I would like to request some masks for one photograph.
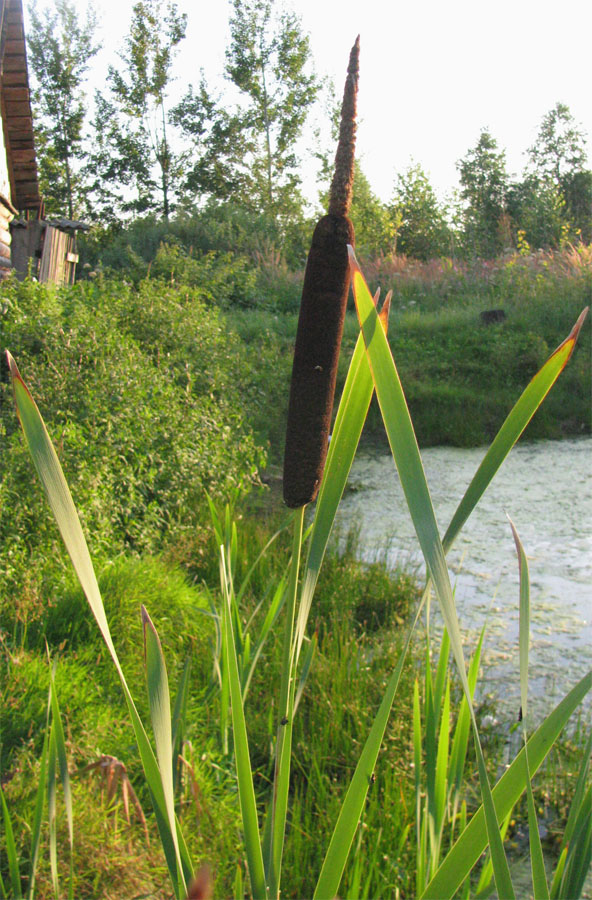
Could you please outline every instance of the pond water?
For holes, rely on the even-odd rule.
[[[486,632],[480,692],[495,694],[497,715],[515,719],[519,705],[518,644],[519,579],[516,552],[507,515],[513,520],[528,556],[531,585],[531,636],[529,694],[535,718],[548,711],[589,668],[592,662],[592,438],[586,438],[518,444],[510,454],[458,538],[448,558],[462,634],[469,653],[484,623]],[[414,567],[422,572],[422,560],[392,457],[383,451],[360,451],[352,469],[348,489],[338,512],[338,526],[343,534],[352,527],[359,530],[359,551],[364,559],[385,558],[390,566]],[[422,457],[440,530],[442,535],[485,452],[481,449],[440,447],[424,449]]]

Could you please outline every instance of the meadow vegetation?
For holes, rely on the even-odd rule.
[[[133,228],[127,247],[86,248],[92,276],[69,289],[13,281],[2,286],[0,348],[11,350],[47,422],[88,536],[108,617],[126,676],[134,686],[143,682],[141,603],[150,611],[165,649],[173,697],[190,658],[189,687],[180,736],[181,758],[175,770],[178,809],[193,861],[208,860],[215,875],[215,896],[239,896],[247,880],[234,763],[220,736],[221,702],[215,665],[218,635],[214,613],[219,603],[219,564],[205,493],[219,509],[230,497],[238,527],[236,583],[245,575],[275,528],[282,530],[273,548],[261,558],[242,599],[241,615],[257,632],[272,585],[280,580],[291,548],[284,513],[266,501],[260,479],[281,461],[300,275],[276,258],[190,247],[196,233],[155,238],[149,254],[133,248]],[[0,543],[1,775],[20,857],[27,863],[50,681],[45,646],[57,661],[56,682],[65,728],[76,820],[74,897],[170,895],[166,869],[120,688],[81,591],[69,569],[19,431],[3,357],[0,390]],[[394,289],[389,335],[420,443],[484,444],[492,438],[522,389],[569,331],[592,291],[592,254],[582,245],[561,251],[507,256],[491,262],[415,261],[393,256],[369,260],[365,267],[370,286]],[[316,653],[294,723],[289,834],[284,858],[283,895],[311,895],[334,819],[384,687],[403,645],[403,627],[419,594],[413,575],[358,563],[353,539],[341,557],[331,552],[322,570],[311,620]],[[342,882],[343,897],[414,896],[416,868],[412,714],[415,675],[425,667],[424,646],[418,641],[408,659],[377,767],[372,796]],[[590,431],[590,324],[587,320],[571,362],[526,432],[531,439]],[[248,695],[249,732],[256,792],[264,794],[273,776],[274,710],[269,687],[279,682],[282,662],[278,629],[271,629]],[[550,822],[551,844],[565,818],[586,736],[576,732],[554,756],[535,793]],[[339,376],[342,385],[359,328],[352,310],[347,317]],[[470,811],[478,804],[476,762],[469,752],[465,799]],[[37,897],[52,894],[49,862],[42,853],[37,879]],[[383,429],[377,408],[370,407],[366,438],[379,440]],[[479,313],[503,308],[503,320],[485,326]],[[126,777],[140,805],[123,804]],[[111,793],[107,781],[120,761],[124,766]],[[0,860],[3,884],[10,884],[5,853]],[[148,701],[136,690],[141,715],[148,716]],[[502,745],[487,754],[494,773]],[[61,848],[67,845],[63,820],[57,836]]]

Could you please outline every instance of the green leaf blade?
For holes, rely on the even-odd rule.
[[[450,850],[421,896],[422,900],[441,900],[452,898],[487,846],[487,835],[483,807],[480,807]],[[546,718],[529,739],[528,744],[529,760],[531,775],[537,771],[566,723],[592,687],[592,671],[581,679]],[[525,789],[524,764],[524,749],[522,749],[492,791],[498,819],[503,821]]]
[[[168,828],[175,851],[178,884],[181,891],[186,892],[185,878],[178,845],[174,801],[172,728],[170,695],[166,665],[159,637],[152,621],[143,604],[141,610],[144,639],[144,650],[148,696],[160,778],[168,822]]]

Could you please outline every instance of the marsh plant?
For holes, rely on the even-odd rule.
[[[586,784],[591,745],[588,741],[553,883],[547,886],[530,783],[561,731],[592,685],[592,673],[581,679],[536,730],[529,728],[527,683],[530,598],[526,558],[517,533],[515,537],[520,567],[520,674],[524,746],[493,789],[489,783],[473,705],[478,656],[467,669],[445,557],[499,467],[570,358],[585,314],[525,389],[486,454],[442,539],[437,526],[411,421],[385,333],[387,315],[379,314],[350,248],[351,277],[361,330],[338,408],[309,535],[303,544],[306,505],[294,510],[293,550],[284,581],[280,580],[258,636],[245,635],[240,617],[241,584],[235,584],[236,529],[230,517],[215,519],[223,602],[218,612],[220,689],[225,701],[221,706],[235,758],[251,894],[255,897],[279,897],[283,849],[287,831],[292,730],[302,686],[314,657],[307,627],[323,558],[372,395],[376,391],[393,456],[428,569],[428,584],[405,638],[405,648],[391,675],[348,788],[317,880],[316,898],[336,896],[373,780],[377,758],[398,688],[406,652],[429,593],[435,593],[446,627],[435,677],[426,665],[423,685],[417,685],[414,707],[414,756],[417,793],[417,895],[423,897],[452,897],[460,887],[468,897],[471,871],[488,846],[491,857],[481,872],[478,893],[483,893],[493,875],[499,896],[514,896],[502,838],[514,805],[526,790],[530,822],[531,851],[535,896],[574,897],[582,890],[590,845],[590,787]],[[57,457],[34,400],[9,354],[8,358],[17,409],[26,439],[59,528],[122,685],[152,801],[175,897],[186,897],[195,873],[177,816],[173,775],[180,704],[171,712],[167,669],[157,630],[146,608],[141,610],[147,683],[154,742],[149,739],[117,656],[83,532]],[[278,689],[274,781],[265,805],[255,794],[248,735],[248,692],[251,676],[271,628],[284,627],[282,675]],[[45,793],[49,804],[51,860],[55,860],[55,797],[59,773],[64,791],[69,822],[73,823],[66,752],[57,695],[52,678],[36,815],[33,827],[27,895],[33,897]],[[479,771],[482,805],[469,819],[462,797],[462,779],[471,733]],[[7,805],[2,797],[10,877],[4,894],[20,896],[21,876]],[[457,711],[452,711],[449,681],[449,649],[465,694]]]
[[[348,178],[336,178],[337,202],[316,233],[303,290],[303,327],[298,333],[286,456],[285,497],[292,511],[293,543],[285,574],[266,596],[267,607],[258,631],[243,619],[241,603],[249,573],[240,581],[237,564],[237,530],[229,511],[222,516],[211,506],[219,558],[220,603],[211,609],[217,628],[214,661],[220,697],[220,741],[234,759],[249,883],[236,868],[235,898],[248,895],[261,900],[299,891],[299,885],[282,882],[283,847],[295,836],[289,825],[293,728],[304,684],[314,663],[315,641],[308,628],[319,576],[336,515],[374,392],[377,398],[394,462],[426,566],[428,583],[406,629],[403,648],[384,686],[382,698],[361,748],[316,879],[315,899],[336,898],[366,805],[378,802],[370,793],[389,718],[398,695],[404,663],[422,613],[435,596],[445,627],[434,673],[427,650],[425,669],[414,690],[412,759],[416,792],[415,889],[418,897],[488,896],[495,889],[500,898],[515,897],[504,841],[508,821],[521,795],[527,796],[533,892],[536,897],[578,897],[583,889],[591,843],[589,764],[592,740],[588,740],[553,880],[548,882],[538,830],[531,781],[568,721],[592,686],[592,672],[580,680],[536,729],[531,724],[528,705],[528,671],[530,592],[526,554],[512,525],[520,574],[520,669],[522,748],[495,784],[490,783],[473,700],[479,663],[480,645],[468,666],[445,557],[496,473],[570,359],[586,312],[526,387],[490,445],[443,536],[438,527],[408,407],[386,334],[390,297],[378,311],[379,292],[373,299],[356,260],[348,220]],[[123,690],[175,898],[204,897],[210,889],[206,870],[194,867],[182,825],[175,786],[187,675],[182,676],[172,709],[166,661],[157,627],[144,605],[141,609],[145,670],[152,738],[136,706],[137,684],[128,685],[115,645],[84,534],[56,453],[38,409],[11,355],[7,356],[17,410],[24,434],[56,521]],[[45,798],[49,814],[50,856],[55,894],[59,894],[56,828],[56,792],[60,780],[66,803],[70,849],[75,835],[64,732],[52,675],[25,895],[33,897]],[[249,741],[249,699],[253,676],[271,634],[281,632],[281,670],[270,706],[274,718],[273,773],[268,791],[256,790],[255,767]],[[360,330],[328,442],[337,360],[347,292],[351,281]],[[20,896],[23,874],[13,835],[10,811],[2,796],[10,883],[0,885],[4,895]],[[463,790],[465,763],[470,749],[476,760],[481,804],[469,817]],[[367,896],[371,868],[381,864],[375,858],[353,870],[348,896]],[[334,301],[330,347],[323,347],[318,317]],[[356,44],[348,75],[351,125],[355,112]],[[353,166],[353,129],[344,128],[346,168]],[[453,704],[451,659],[462,690],[460,702]],[[489,855],[473,878],[472,873],[486,851]]]

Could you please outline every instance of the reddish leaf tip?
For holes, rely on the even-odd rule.
[[[391,301],[393,293],[390,289],[383,303],[383,304],[379,314],[379,318],[383,326],[385,333],[387,333],[390,309],[391,305]]]
[[[580,314],[570,333],[560,345],[555,349],[553,356],[558,353],[567,345],[571,343],[567,357],[563,365],[564,368],[571,356],[575,347],[579,334],[589,310],[589,307],[585,307]]]

